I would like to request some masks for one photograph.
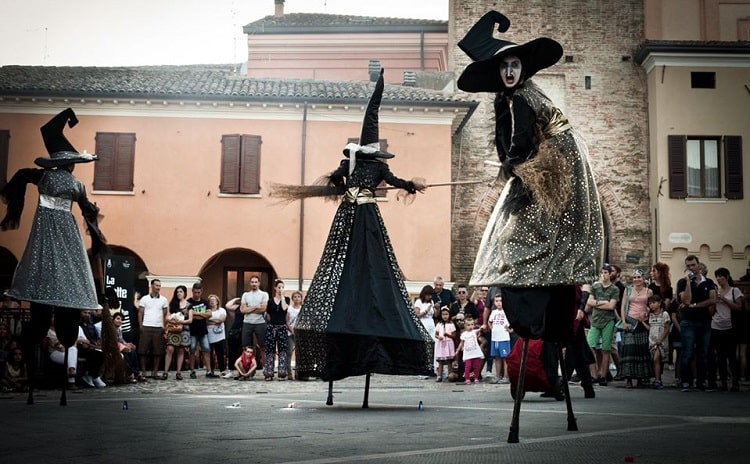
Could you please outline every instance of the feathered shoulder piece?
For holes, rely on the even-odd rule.
[[[0,198],[7,206],[6,215],[0,223],[0,230],[18,229],[21,215],[23,211],[27,184],[31,183],[37,185],[39,182],[45,170],[43,169],[26,168],[17,171],[11,179],[0,191]]]

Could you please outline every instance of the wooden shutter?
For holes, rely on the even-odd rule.
[[[94,163],[95,167],[94,172],[94,190],[114,190],[114,177],[116,160],[115,159],[115,133],[97,133],[95,139],[95,152],[99,159]]]
[[[95,162],[94,177],[94,190],[128,191],[132,191],[134,185],[133,181],[135,146],[135,133],[97,133],[95,138],[96,146],[95,152],[99,159]]]
[[[687,171],[686,148],[686,136],[682,135],[670,135],[668,138],[668,158],[669,180],[669,194],[670,198],[675,198],[682,199],[687,197]]]
[[[239,193],[239,187],[240,151],[240,143],[241,139],[240,135],[226,135],[222,136],[222,150],[220,190],[221,193]]]
[[[10,134],[9,130],[0,130],[0,189],[6,185],[7,181],[7,169],[9,153],[9,142]]]
[[[743,199],[743,181],[742,150],[742,140],[741,136],[724,136],[724,143],[725,167],[725,184],[726,188],[725,195],[726,199]]]
[[[239,193],[246,194],[258,194],[260,191],[260,157],[261,137],[256,135],[243,135],[241,143],[240,173],[239,180]]]
[[[120,133],[116,135],[115,149],[116,147],[116,155],[114,165],[113,186],[113,190],[122,191],[132,191],[134,186],[133,180],[134,174],[134,166],[135,144],[136,137],[134,133]]]

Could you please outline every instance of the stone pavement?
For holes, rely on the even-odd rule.
[[[740,393],[681,392],[675,388],[626,390],[623,381],[596,388],[597,399],[584,401],[581,387],[570,386],[579,431],[566,431],[565,403],[539,397],[539,393],[527,393],[521,412],[520,444],[506,443],[513,405],[507,385],[438,383],[409,376],[372,376],[369,410],[361,409],[364,377],[349,378],[334,384],[334,406],[325,406],[327,383],[319,381],[239,381],[207,378],[199,371],[199,379],[176,381],[172,372],[169,380],[68,392],[68,406],[59,406],[59,390],[38,391],[34,405],[25,405],[25,394],[0,394],[0,416],[4,425],[0,441],[0,459],[3,463],[68,462],[149,463],[220,461],[224,463],[282,462],[313,463],[376,462],[381,463],[560,463],[665,463],[746,462],[750,447],[750,394],[746,383]],[[421,400],[425,408],[421,411],[416,407]]]

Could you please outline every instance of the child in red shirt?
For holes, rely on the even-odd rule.
[[[253,348],[247,345],[243,350],[242,354],[235,363],[235,367],[238,372],[238,376],[234,378],[237,380],[247,380],[253,377],[256,373],[257,365],[255,357],[253,353]]]

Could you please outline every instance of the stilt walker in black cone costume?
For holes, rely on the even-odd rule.
[[[401,277],[401,272],[373,193],[382,181],[413,194],[424,189],[424,183],[417,180],[406,181],[393,175],[385,161],[395,155],[380,150],[378,139],[378,113],[384,87],[382,72],[367,107],[359,144],[349,144],[343,149],[346,157],[335,171],[325,178],[325,186],[275,186],[273,195],[291,200],[314,196],[331,196],[342,199],[333,221],[323,253],[295,326],[297,350],[296,370],[300,377],[317,377],[330,382],[328,404],[332,404],[331,382],[351,376],[367,375],[363,407],[367,407],[367,393],[370,373],[405,375],[426,375],[432,373],[433,357],[433,340],[413,313],[409,296]]]
[[[476,259],[470,284],[501,287],[504,309],[515,332],[524,339],[524,348],[528,347],[528,339],[541,339],[558,344],[558,354],[571,335],[576,305],[576,285],[590,283],[596,280],[603,241],[602,213],[598,195],[589,164],[586,146],[563,114],[530,78],[539,71],[555,64],[563,54],[562,45],[551,39],[542,37],[521,45],[492,37],[495,27],[504,34],[510,26],[510,20],[499,12],[491,11],[484,15],[471,29],[458,45],[473,61],[462,73],[457,82],[459,88],[468,92],[495,92],[495,142],[501,165],[501,173],[507,181],[488,223]],[[522,360],[516,395],[516,403],[508,442],[518,442],[518,420],[526,359]],[[568,430],[577,430],[568,394],[565,389],[568,411]],[[563,369],[562,387],[567,390],[567,380]]]
[[[78,225],[71,211],[73,203],[78,203],[92,238],[92,251],[96,254],[103,249],[105,240],[97,225],[99,208],[87,199],[84,185],[71,174],[76,164],[96,161],[96,155],[78,152],[63,135],[64,126],[74,127],[78,121],[72,109],[68,108],[57,115],[40,129],[49,157],[39,157],[34,162],[44,169],[27,168],[18,171],[0,193],[3,200],[8,205],[6,215],[0,224],[1,230],[16,229],[23,211],[26,187],[29,182],[38,186],[39,200],[26,248],[13,277],[11,288],[7,293],[12,299],[31,302],[31,333],[24,333],[25,351],[30,366],[33,367],[33,348],[47,333],[54,312],[56,333],[61,343],[68,349],[76,342],[81,309],[95,310],[99,307],[91,267]],[[28,403],[33,403],[32,389],[30,386]],[[65,388],[60,402],[65,405]]]

